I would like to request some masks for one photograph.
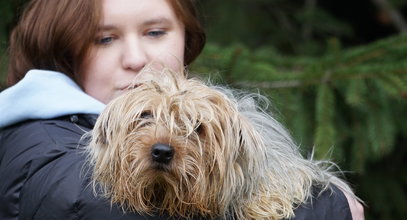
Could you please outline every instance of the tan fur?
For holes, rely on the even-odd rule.
[[[90,162],[93,168],[92,177],[94,187],[101,187],[104,196],[111,198],[112,203],[119,203],[124,209],[144,214],[162,213],[189,218],[200,215],[212,218],[245,219],[278,219],[292,217],[296,206],[304,202],[311,194],[310,189],[314,183],[326,188],[332,182],[350,191],[346,184],[331,174],[317,162],[302,158],[285,129],[270,116],[256,106],[252,95],[237,97],[228,89],[209,86],[197,79],[185,79],[182,74],[164,71],[162,76],[152,80],[147,80],[111,102],[97,120],[89,147]],[[151,158],[151,146],[157,143],[167,143],[175,149],[175,155],[170,164],[159,168]]]

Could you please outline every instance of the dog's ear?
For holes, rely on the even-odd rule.
[[[265,159],[264,146],[259,134],[255,129],[252,123],[238,111],[228,111],[232,113],[224,117],[223,130],[216,135],[222,135],[225,137],[220,137],[224,143],[224,149],[221,150],[221,156],[217,157],[221,160],[216,163],[223,166],[218,169],[223,172],[219,173],[219,178],[216,178],[218,173],[215,172],[213,179],[219,181],[216,188],[220,188],[219,193],[219,200],[221,204],[234,204],[227,209],[233,208],[232,212],[240,210],[243,207],[258,193],[264,178],[266,170],[264,166]]]
[[[107,138],[106,131],[109,125],[109,124],[108,120],[103,120],[105,123],[103,125],[100,123],[95,125],[94,129],[93,130],[93,134],[95,138],[96,136],[95,143],[96,144],[100,146],[101,145],[107,145]]]
[[[266,159],[266,153],[264,144],[259,131],[257,131],[255,126],[252,124],[253,123],[240,113],[238,117],[239,139],[239,156],[238,163],[241,163],[243,169],[248,169],[243,172],[249,174],[262,172],[261,171],[263,163]]]
[[[100,114],[96,122],[92,132],[92,144],[93,146],[104,147],[110,144],[109,142],[110,142],[113,136],[115,130],[119,125],[116,124],[121,123],[116,119],[118,118],[120,114],[116,113],[121,110],[119,109],[118,109],[116,105],[107,105],[103,112]]]

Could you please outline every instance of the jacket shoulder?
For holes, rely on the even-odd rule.
[[[61,120],[36,120],[34,121],[28,121],[5,128],[0,131],[0,176],[2,180],[0,183],[0,203],[4,205],[0,212],[0,219],[11,219],[12,216],[20,215],[31,209],[26,207],[26,204],[40,204],[40,200],[34,201],[32,200],[38,196],[43,197],[47,195],[44,190],[51,184],[50,177],[56,177],[59,170],[50,168],[64,160],[64,155],[67,155],[71,149],[75,149],[82,134],[71,123]]]
[[[340,189],[333,185],[331,185],[327,190],[322,191],[316,186],[313,191],[314,197],[308,199],[306,203],[300,205],[295,211],[295,217],[291,220],[323,220],[327,219],[334,220],[352,220],[350,209],[346,198],[344,194]]]
[[[73,117],[73,123],[70,118],[30,121],[0,130],[0,180],[0,205],[0,219],[10,220],[23,219],[101,219],[112,220],[119,219],[123,220],[132,219],[168,219],[156,217],[145,217],[135,213],[124,213],[121,208],[104,198],[95,196],[92,188],[89,184],[89,179],[86,166],[86,155],[80,142],[82,135],[92,127],[80,122],[80,118]]]

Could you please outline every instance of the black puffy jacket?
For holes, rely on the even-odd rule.
[[[0,131],[0,137],[0,220],[19,219],[23,220],[34,219],[38,220],[59,219],[84,219],[88,220],[107,219],[145,219],[135,214],[124,215],[117,206],[110,207],[110,203],[94,196],[92,190],[88,185],[88,180],[84,172],[85,155],[78,144],[81,136],[93,126],[95,115],[73,115],[50,120],[40,120],[23,122]]]
[[[72,220],[108,220],[119,219],[123,220],[152,219],[167,219],[167,217],[143,217],[134,213],[123,213],[119,207],[101,198],[95,197],[86,174],[84,166],[86,156],[83,152],[83,146],[78,144],[82,135],[93,127],[97,115],[71,115],[48,120],[35,120],[22,122],[0,130],[0,220],[26,220],[30,219],[41,220],[61,219]],[[317,199],[312,202],[302,206],[296,210],[296,220],[320,220],[324,219],[335,220],[350,220],[351,216],[346,199],[342,192],[335,188],[333,193],[326,191]]]

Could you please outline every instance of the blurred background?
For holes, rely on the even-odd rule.
[[[339,164],[345,176],[357,193],[366,203],[366,219],[382,220],[407,219],[407,84],[407,1],[403,0],[203,0],[197,1],[208,35],[208,41],[203,53],[190,67],[192,72],[209,78],[216,83],[228,84],[234,87],[262,93],[270,98],[272,102],[270,109],[281,122],[286,125],[306,156],[314,149],[316,159],[331,159]],[[5,75],[7,67],[7,49],[8,36],[17,19],[25,0],[1,0],[0,5],[0,88],[5,89]]]

